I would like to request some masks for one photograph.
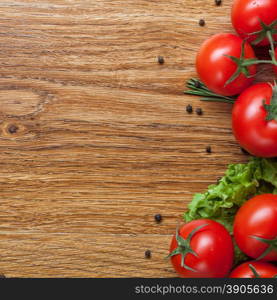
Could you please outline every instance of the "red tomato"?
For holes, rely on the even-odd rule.
[[[232,122],[233,132],[235,137],[241,146],[253,155],[260,157],[277,157],[277,123],[275,120],[267,121],[266,118],[267,112],[262,103],[270,104],[273,94],[273,90],[272,86],[266,83],[260,83],[252,86],[245,90],[238,98],[235,102],[232,113]]]
[[[227,55],[232,56],[240,59],[243,44],[243,40],[238,36],[231,34],[216,34],[204,42],[200,48],[196,58],[196,67],[199,78],[209,89],[218,94],[227,96],[239,94],[252,83],[254,75],[256,74],[256,65],[252,65],[248,67],[249,77],[248,77],[242,73],[232,82],[226,85],[227,82],[237,70],[237,64],[229,57],[224,56]],[[256,58],[252,47],[246,42],[244,46],[245,51],[244,56],[245,59]]]
[[[276,276],[277,276],[277,267],[269,263],[253,261],[249,262],[246,262],[240,265],[233,270],[230,275],[230,278],[258,278],[256,277],[265,278],[272,278]],[[251,267],[251,266],[254,267],[254,273]],[[255,270],[256,272],[258,274],[255,274]]]
[[[234,237],[238,246],[244,253],[253,258],[258,259],[262,256],[261,260],[268,261],[277,261],[277,195],[269,194],[262,194],[264,195],[259,195],[246,202],[238,211],[235,217],[234,226]],[[266,239],[266,241],[261,241],[259,238]]]
[[[232,22],[233,26],[239,35],[244,39],[248,37],[248,41],[251,42],[257,39],[258,35],[249,35],[249,34],[257,32],[262,29],[260,22],[260,20],[267,25],[272,24],[277,18],[277,7],[276,0],[236,0],[233,2],[232,13]],[[268,39],[264,38],[258,44],[259,46],[268,45],[269,43]],[[277,40],[277,33],[273,37],[276,42]],[[272,28],[277,28],[276,26]]]
[[[230,235],[224,226],[212,220],[206,219],[198,219],[190,222],[182,226],[178,233],[178,241],[176,240],[176,236],[173,237],[170,248],[171,261],[176,272],[182,277],[223,277],[227,276],[232,266],[233,260],[233,243]],[[192,235],[191,239],[188,238],[191,233]],[[183,259],[182,260],[182,254],[183,252]]]

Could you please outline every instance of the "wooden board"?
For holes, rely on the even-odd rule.
[[[196,76],[194,66],[195,53],[204,39],[219,31],[232,32],[229,17],[231,0],[224,0],[222,7],[216,7],[213,0],[135,0],[58,0],[44,1],[23,0],[0,2],[0,174],[0,272],[9,277],[176,277],[169,262],[165,260],[172,234],[193,194],[201,191],[223,174],[228,164],[247,160],[233,138],[230,123],[231,107],[227,104],[202,103],[196,98],[183,95],[185,80]],[[202,107],[204,115],[187,114],[184,107],[191,103],[194,108]],[[163,222],[159,225],[153,220],[156,213],[162,214]],[[146,249],[152,250],[152,258],[147,260],[143,256]],[[157,62],[157,55],[164,55],[165,63],[161,66]],[[203,17],[206,21],[206,27],[200,27],[197,22]],[[212,146],[212,154],[206,154],[205,147]]]

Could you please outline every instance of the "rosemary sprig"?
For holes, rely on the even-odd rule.
[[[201,96],[200,100],[204,101],[221,102],[232,104],[235,102],[236,98],[235,96],[230,97],[217,94],[213,92],[206,87],[204,83],[203,83],[199,80],[194,78],[187,80],[186,87],[189,89],[185,91],[184,90],[184,94],[194,95]]]

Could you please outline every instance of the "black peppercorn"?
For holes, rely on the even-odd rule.
[[[194,82],[194,86],[197,88],[200,88],[201,86],[200,80],[199,82],[198,80]]]
[[[222,4],[222,0],[215,0],[215,4],[218,6],[220,6]]]
[[[8,129],[9,133],[13,134],[17,132],[18,128],[16,125],[10,125]]]
[[[158,63],[160,64],[164,64],[165,60],[164,62],[164,57],[162,56],[158,56]]]
[[[206,152],[209,153],[213,152],[212,151],[211,146],[207,146],[206,148]]]
[[[205,20],[204,19],[200,19],[199,21],[199,25],[202,27],[205,26]]]
[[[193,109],[191,105],[189,103],[186,107],[186,109],[187,113],[191,114],[193,111]]]
[[[161,214],[156,214],[155,217],[154,217],[156,222],[159,223],[162,221],[162,218]]]
[[[145,253],[145,258],[149,259],[150,257],[151,259],[151,251],[150,250],[146,250]]]
[[[202,109],[201,108],[197,108],[196,111],[197,115],[202,115],[203,113]]]

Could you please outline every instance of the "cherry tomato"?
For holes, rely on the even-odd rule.
[[[240,265],[233,270],[230,275],[230,278],[272,278],[277,276],[277,267],[269,263],[264,262],[252,261],[250,262],[246,262]]]
[[[241,58],[242,48],[245,50],[244,59],[256,59],[254,52],[251,46],[247,43],[243,46],[243,40],[239,37],[233,34],[216,34],[204,42],[201,46],[196,58],[196,67],[199,78],[209,89],[218,94],[227,96],[239,94],[247,87],[251,84],[256,73],[256,65],[245,67],[245,71],[249,73],[247,76],[241,72],[238,75],[238,77],[228,84],[228,82],[237,70],[239,66],[230,58],[225,55],[232,56],[237,58]]]
[[[243,39],[248,38],[248,42],[253,42],[258,38],[258,34],[248,35],[262,30],[260,21],[267,25],[272,24],[277,18],[277,7],[276,0],[234,0],[232,8],[232,22],[233,26],[237,32]],[[260,42],[257,44],[260,46],[268,45],[269,43],[268,39],[265,36],[261,36]],[[273,34],[273,39],[277,42],[277,34]],[[273,28],[277,29],[277,23]]]
[[[173,237],[170,248],[170,255],[172,264],[177,273],[182,277],[223,277],[227,276],[232,266],[234,253],[232,240],[230,235],[224,226],[212,220],[206,219],[198,219],[190,222],[182,226],[180,230]]]
[[[233,133],[239,144],[251,154],[260,157],[277,157],[277,122],[274,120],[266,120],[267,112],[264,106],[264,100],[266,104],[272,103],[273,95],[273,89],[271,85],[266,83],[260,83],[252,86],[245,90],[238,98],[235,102],[232,113],[232,121]]]
[[[265,261],[277,261],[277,195],[269,194],[262,194],[264,195],[259,195],[247,201],[238,211],[235,217],[234,226],[234,237],[238,246],[244,253],[253,258]]]

